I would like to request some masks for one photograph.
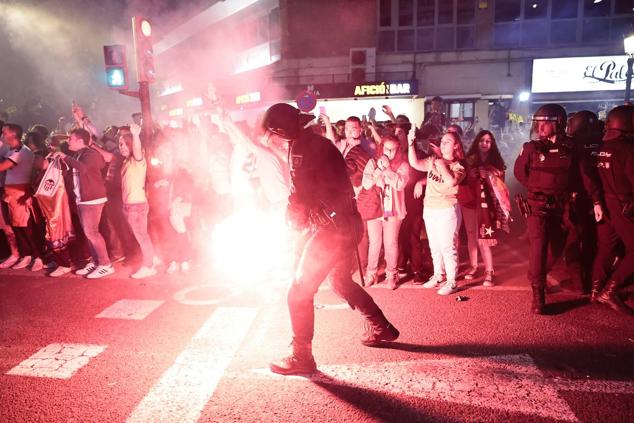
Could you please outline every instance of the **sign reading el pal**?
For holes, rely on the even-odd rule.
[[[538,59],[533,60],[532,85],[531,92],[536,93],[607,91],[625,90],[627,66],[627,56],[603,56]]]

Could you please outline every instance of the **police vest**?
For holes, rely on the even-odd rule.
[[[563,193],[569,190],[570,173],[573,162],[573,157],[572,144],[566,141],[562,142],[552,143],[548,141],[531,141],[534,148],[530,155],[530,162],[528,180],[528,190],[535,192],[543,192],[549,194],[558,194]]]

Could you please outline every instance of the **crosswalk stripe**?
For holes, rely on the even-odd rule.
[[[174,363],[163,375],[128,417],[127,422],[196,422],[206,404],[213,394],[221,377],[243,341],[258,311],[254,308],[218,308],[199,330],[188,347],[178,356]]]
[[[43,348],[21,363],[7,372],[6,374],[10,375],[64,379],[70,379],[79,369],[87,364],[91,358],[95,357],[106,349],[106,346],[86,344],[54,343]]]
[[[164,301],[154,300],[142,300],[124,299],[116,302],[102,311],[102,312],[95,316],[96,318],[113,319],[136,320],[143,320],[152,312],[157,308],[164,303]]]

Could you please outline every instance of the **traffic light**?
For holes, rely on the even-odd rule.
[[[127,69],[125,46],[120,45],[103,46],[106,75],[106,80],[108,87],[118,90],[127,90],[128,86]]]
[[[132,18],[132,25],[134,42],[134,46],[136,54],[137,76],[137,81],[152,83],[155,79],[155,75],[153,51],[152,40],[152,27],[149,21],[143,17],[136,16]]]

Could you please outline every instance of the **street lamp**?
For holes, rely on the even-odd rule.
[[[624,39],[624,52],[628,55],[627,64],[626,82],[625,95],[625,103],[628,104],[630,103],[630,92],[632,79],[632,75],[634,62],[634,34],[631,34]]]

